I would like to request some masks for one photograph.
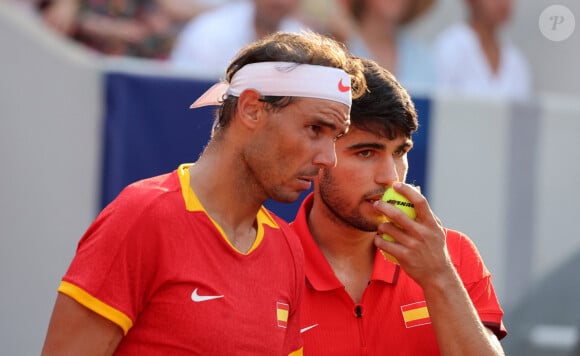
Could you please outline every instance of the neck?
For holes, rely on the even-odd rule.
[[[492,24],[481,19],[473,17],[469,22],[470,27],[474,30],[481,42],[497,42],[497,28]]]
[[[320,201],[316,201],[310,213],[308,217],[308,222],[310,230],[314,239],[326,257],[335,260],[339,260],[343,258],[350,260],[354,258],[366,259],[370,254],[374,255],[374,249],[373,238],[376,233],[370,232],[364,232],[348,226],[343,222],[328,217],[329,212],[323,212],[315,206]]]
[[[323,207],[320,199],[316,198],[308,218],[308,225],[314,239],[333,270],[336,276],[343,284],[347,292],[356,303],[360,302],[363,293],[371,277],[376,250],[373,242],[374,232],[364,232],[349,226],[333,217],[329,211]]]
[[[492,73],[496,74],[499,70],[501,56],[499,39],[495,27],[476,18],[473,18],[469,24],[476,34],[490,70]]]
[[[190,184],[200,202],[208,214],[223,230],[226,236],[234,246],[243,252],[247,251],[254,241],[256,236],[256,216],[262,204],[267,199],[253,188],[257,185],[251,183],[251,178],[247,178],[247,170],[236,155],[230,153],[223,147],[216,148],[210,143],[198,161],[189,169],[190,175]],[[243,186],[239,182],[244,182]]]

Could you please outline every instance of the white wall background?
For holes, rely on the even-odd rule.
[[[94,217],[97,195],[100,103],[99,73],[85,53],[79,53],[55,37],[48,36],[43,28],[31,26],[27,18],[13,16],[4,5],[0,4],[0,45],[2,49],[0,72],[0,290],[0,353],[6,355],[30,355],[39,354],[59,279],[72,257],[79,237]]]

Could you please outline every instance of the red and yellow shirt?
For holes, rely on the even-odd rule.
[[[135,183],[126,188],[113,202],[102,211],[81,239],[75,256],[58,290],[95,312],[119,325],[125,334],[115,354],[124,355],[302,355],[302,346],[299,330],[299,307],[304,289],[303,256],[298,239],[282,220],[263,208],[258,212],[257,239],[248,253],[242,253],[229,243],[222,230],[205,211],[190,187],[187,165],[181,165],[177,171]]]

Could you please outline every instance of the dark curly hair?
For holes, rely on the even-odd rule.
[[[416,111],[413,103],[407,91],[403,88],[392,74],[372,60],[360,58],[364,66],[364,73],[367,87],[365,95],[354,100],[351,109],[351,125],[360,129],[374,132],[380,129],[382,135],[390,139],[394,139],[398,135],[402,134],[406,137],[410,137],[418,128],[418,120]]]

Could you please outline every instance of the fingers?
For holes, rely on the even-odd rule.
[[[391,235],[391,231],[392,232],[398,235],[400,231],[415,231],[417,224],[414,220],[410,218],[402,211],[393,205],[382,201],[378,201],[374,203],[376,209],[382,213],[388,218],[388,222],[383,223],[378,225],[378,230],[379,234],[386,233]]]
[[[434,226],[441,226],[441,222],[432,211],[427,200],[420,192],[420,187],[407,184],[400,182],[395,182],[392,187],[398,193],[404,196],[413,204],[416,214],[416,220],[422,223]],[[382,212],[390,219],[391,216],[384,211],[381,203],[377,203],[377,208]],[[402,221],[398,221],[397,223],[402,223]],[[390,210],[394,213],[394,210]]]
[[[393,184],[393,189],[400,194],[406,197],[414,206],[418,218],[421,216],[432,215],[430,210],[429,205],[426,199],[420,192],[420,188],[407,184],[399,182]]]
[[[447,262],[444,230],[439,219],[433,214],[425,197],[412,186],[397,182],[393,187],[396,192],[406,197],[414,206],[417,216],[416,220],[411,219],[403,212],[393,205],[382,201],[375,202],[375,208],[386,216],[389,221],[379,224],[374,244],[380,249],[396,258],[405,271],[414,277],[423,280],[424,276],[428,275],[428,271],[439,266],[444,266]],[[382,238],[383,233],[389,235],[395,242],[387,241]]]

